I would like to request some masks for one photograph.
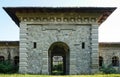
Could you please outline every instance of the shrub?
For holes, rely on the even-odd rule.
[[[104,66],[100,67],[100,71],[106,74],[114,74],[118,72],[114,69],[116,68],[113,68],[113,66],[111,64],[107,66],[103,65]]]
[[[15,67],[10,61],[6,60],[7,61],[0,62],[0,73],[13,73],[17,71],[18,69],[18,67]]]
[[[62,68],[63,64],[61,63],[57,65],[52,66],[54,67],[53,68],[52,74],[55,75],[62,75],[63,73],[63,66]]]

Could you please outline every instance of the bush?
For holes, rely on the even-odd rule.
[[[114,69],[116,68],[113,68],[113,66],[111,64],[107,66],[103,65],[104,66],[100,67],[100,71],[106,74],[114,74],[118,72]]]
[[[61,63],[57,65],[52,66],[54,67],[53,68],[52,74],[55,75],[62,75],[63,73],[63,66],[62,68],[63,64]]]
[[[13,73],[17,71],[18,71],[18,67],[15,67],[10,61],[6,60],[7,61],[0,62],[0,73]]]

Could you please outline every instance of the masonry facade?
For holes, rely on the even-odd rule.
[[[120,73],[120,54],[119,56],[120,52],[120,43],[118,42],[114,43],[116,42],[102,42],[100,43],[99,44],[99,67],[103,66],[107,66],[111,65],[114,69],[115,68],[118,73]],[[10,60],[15,66],[17,65],[18,67],[19,61],[19,42],[17,41],[0,41],[0,62],[7,60]]]
[[[19,64],[19,42],[17,41],[0,41],[0,62],[4,61],[5,60],[10,60],[11,62],[12,63],[16,66],[20,65]]]
[[[98,39],[98,26],[112,13],[115,8],[55,8],[27,7],[22,7],[18,8],[4,8],[6,11],[20,28],[20,47],[19,52],[20,50],[20,55],[19,72],[22,73],[46,74],[52,74],[55,72],[53,71],[54,65],[54,59],[58,59],[55,57],[61,57],[62,59],[62,74],[87,74],[94,73],[98,72],[99,68],[99,64]]]
[[[115,68],[120,74],[120,44],[118,41],[117,43],[113,42],[109,42],[107,43],[100,43],[99,46],[99,65],[102,66],[110,66],[110,65],[114,67],[112,68]],[[100,60],[100,58],[101,58],[101,59]]]

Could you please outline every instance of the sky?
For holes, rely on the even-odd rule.
[[[0,41],[18,41],[19,39],[19,28],[12,20],[8,15],[3,9],[2,7],[20,7],[24,6],[28,7],[31,6],[36,7],[34,6],[41,7],[117,7],[117,8],[108,18],[108,19],[99,26],[99,42],[120,42],[120,22],[119,24],[120,20],[120,0],[0,0]]]

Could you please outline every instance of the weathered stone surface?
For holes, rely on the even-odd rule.
[[[6,46],[2,45],[4,46],[0,46],[0,56],[3,56],[4,58],[4,60],[8,60],[8,56],[10,54],[7,52],[11,52],[10,53],[11,58],[10,58],[14,64],[14,58],[17,56],[19,56],[19,46],[15,45],[17,46],[9,46],[11,45]]]
[[[27,68],[28,67],[22,67],[24,66],[20,67],[19,68],[19,73],[25,73],[23,74],[28,73]]]
[[[62,56],[63,60],[63,69],[65,74],[83,74],[94,73],[98,71],[98,52],[98,24],[100,24],[105,21],[110,14],[115,10],[115,8],[111,8],[87,7],[76,7],[78,8],[72,7],[44,7],[16,7],[18,8],[10,7],[6,7],[4,8],[3,8],[13,20],[20,28],[20,57],[19,72],[22,73],[43,74],[51,74],[53,66],[52,68],[53,60],[54,56]],[[113,53],[114,55],[118,56],[120,56],[114,53]]]
[[[25,16],[26,12],[20,20],[22,21],[20,25],[21,27],[20,34],[21,32],[20,36],[21,42],[20,40],[20,45],[22,45],[20,48],[20,53],[25,53],[21,55],[25,56],[24,54],[27,54],[26,61],[28,65],[27,68],[28,73],[34,73],[47,74],[51,74],[51,59],[50,55],[53,55],[49,52],[51,51],[50,48],[52,45],[53,44],[57,42],[61,42],[67,44],[68,48],[67,46],[64,50],[69,51],[65,53],[67,53],[66,62],[66,74],[87,74],[91,73],[91,66],[95,64],[97,64],[96,57],[98,61],[98,25],[96,25],[96,16],[90,16],[90,14],[86,13],[87,14],[83,14],[79,17],[78,13],[70,13],[72,14],[67,13],[52,13],[54,14],[50,17],[49,18],[50,14],[48,12],[47,16],[44,15],[40,13],[36,19],[36,14],[32,14],[33,16],[31,17],[31,12],[27,17]],[[94,67],[94,69],[98,70],[98,67]],[[84,17],[87,15],[89,17]]]
[[[112,65],[112,59],[114,56],[118,57],[118,63],[119,61],[118,66],[113,66],[119,73],[120,71],[120,43],[100,43],[99,46],[99,57],[100,55],[103,59],[103,64],[106,66],[110,65],[111,63]]]
[[[48,51],[51,44],[55,42],[60,41],[67,43],[69,47],[70,46],[71,48],[71,45],[74,44],[76,45],[74,47],[73,45],[71,49],[70,47],[70,62],[71,60],[70,64],[75,66],[74,70],[79,71],[78,74],[82,73],[89,72],[90,68],[89,65],[90,67],[90,59],[89,61],[90,57],[90,30],[91,26],[89,25],[71,25],[69,28],[69,25],[42,25],[44,26],[40,25],[34,25],[30,24],[32,25],[28,25],[28,42],[29,40],[28,45],[29,45],[27,49],[29,49],[29,53],[27,53],[28,55],[28,68],[29,72],[39,73],[41,72],[37,70],[41,70],[42,72],[44,65],[48,66],[48,63],[45,63],[48,61],[44,61],[49,59],[47,59],[48,57]],[[35,49],[33,48],[33,44],[34,40],[37,44],[37,48]],[[86,43],[85,44],[85,49],[82,49],[82,42]],[[48,68],[49,67],[46,67],[46,71]],[[74,59],[74,63],[73,61],[72,59]],[[76,67],[78,68],[80,69],[76,69]],[[43,29],[44,27],[44,31]],[[61,31],[58,31],[59,30]],[[45,70],[44,71],[45,73]]]

